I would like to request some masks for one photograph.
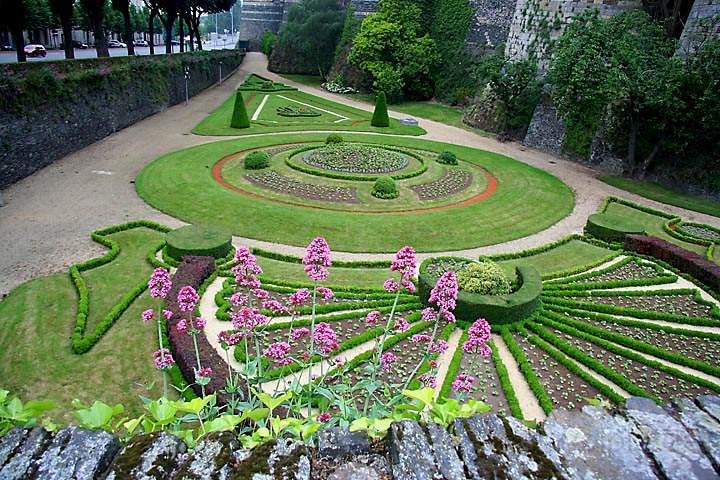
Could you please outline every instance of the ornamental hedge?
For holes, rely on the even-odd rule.
[[[645,231],[643,226],[635,222],[627,220],[623,217],[606,213],[596,213],[589,216],[585,228],[585,233],[606,241],[612,242],[621,241],[629,234],[644,234]]]
[[[255,170],[266,168],[270,165],[270,156],[267,152],[263,151],[255,151],[248,154],[244,159],[244,169]]]
[[[381,199],[393,199],[399,197],[399,192],[396,184],[393,178],[387,176],[383,176],[378,178],[375,182],[371,193],[375,197]]]
[[[387,108],[387,104],[385,92],[381,91],[376,98],[376,103],[373,115],[371,121],[371,125],[375,127],[389,127],[390,122]]]
[[[519,287],[515,292],[505,295],[481,295],[460,290],[457,297],[456,307],[454,313],[458,319],[470,322],[483,318],[493,325],[499,325],[513,323],[529,317],[540,305],[540,296],[542,292],[542,282],[540,274],[534,267],[526,266],[519,266],[516,268]],[[418,280],[418,294],[423,304],[428,304],[430,293],[438,278],[427,272],[427,267],[439,258],[428,258],[421,265]]]
[[[232,248],[232,236],[230,233],[218,228],[198,225],[188,225],[167,233],[166,238],[167,245],[166,252],[172,259],[179,260],[187,255],[196,256],[210,256],[216,259],[221,259],[226,257]]]
[[[239,89],[236,94],[234,105],[233,114],[230,127],[239,129],[244,128],[250,128],[250,123],[249,118],[247,113],[242,93]]]

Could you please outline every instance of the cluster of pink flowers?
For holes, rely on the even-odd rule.
[[[456,306],[456,302],[458,291],[458,286],[455,272],[450,271],[443,274],[438,281],[432,290],[429,298],[429,302],[437,307],[439,317],[443,317],[450,322],[455,322],[455,317],[452,311]]]
[[[427,334],[416,334],[411,337],[411,341],[414,343],[424,342],[428,342],[431,340],[431,336]]]
[[[380,360],[380,364],[384,371],[389,371],[392,369],[392,365],[397,359],[395,355],[391,352],[386,352],[381,355]]]
[[[233,332],[228,330],[229,331],[221,331],[218,335],[218,339],[219,343],[223,346],[223,348],[227,347],[236,346],[245,336],[241,333],[237,332]]]
[[[257,275],[262,274],[263,270],[257,263],[255,255],[253,255],[247,247],[241,247],[237,249],[235,257],[237,264],[231,270],[235,277],[236,282],[242,287],[256,289],[260,287],[260,282],[257,277]]]
[[[476,379],[474,377],[467,374],[458,374],[452,384],[452,390],[457,393],[469,393]]]
[[[330,421],[331,421],[332,417],[330,413],[328,412],[323,412],[318,415],[317,420],[322,423],[326,423]]]
[[[328,276],[328,272],[327,267],[332,266],[331,252],[327,241],[322,237],[316,237],[307,245],[306,254],[301,262],[305,265],[305,271],[309,278],[314,281],[320,281],[325,280]]]
[[[232,305],[236,307],[238,307],[247,306],[248,302],[247,297],[244,293],[240,292],[235,292],[230,296],[229,300]]]
[[[280,365],[288,365],[294,361],[288,357],[291,348],[289,344],[281,341],[270,344],[263,352],[266,357]]]
[[[440,339],[436,342],[432,343],[429,347],[430,352],[440,354],[444,352],[448,349],[449,346],[445,340]]]
[[[289,308],[280,302],[276,300],[267,300],[262,303],[263,308],[271,311],[276,314],[286,314],[290,312]]]
[[[366,324],[369,325],[377,325],[381,317],[381,312],[375,310],[368,313],[365,319]]]
[[[199,300],[199,296],[193,287],[189,286],[186,286],[181,288],[178,294],[177,300],[179,309],[184,312],[188,312],[194,310],[196,305]]]
[[[305,305],[312,297],[312,293],[306,288],[300,288],[290,296],[288,301],[290,305],[297,307]]]
[[[147,309],[142,312],[142,319],[144,322],[148,322],[154,319],[155,314],[153,309]]]
[[[165,298],[169,292],[172,285],[170,279],[169,272],[163,268],[155,268],[148,282],[148,288],[152,297],[157,298]]]
[[[267,316],[262,314],[256,309],[248,307],[244,307],[231,314],[231,318],[233,325],[236,330],[241,330],[246,332],[250,332],[254,330],[259,326],[268,324],[270,320]]]
[[[306,327],[300,327],[293,330],[291,337],[293,341],[296,341],[302,338],[310,335],[310,330]]]
[[[391,293],[397,292],[404,288],[411,293],[416,292],[416,285],[411,281],[417,267],[416,251],[410,246],[405,246],[396,253],[389,270],[400,273],[401,277],[400,281],[392,279],[386,280],[383,286],[385,290]]]
[[[321,295],[324,300],[329,300],[333,298],[334,294],[333,290],[327,287],[317,287],[317,290],[316,288],[317,293]]]
[[[201,377],[209,379],[212,376],[213,372],[211,368],[209,367],[203,367],[205,368],[200,368],[195,371],[196,377]]]
[[[436,376],[430,371],[419,376],[418,379],[423,383],[425,387],[435,388],[436,386]]]
[[[252,293],[254,297],[260,300],[264,300],[268,299],[270,295],[268,291],[260,288],[256,288],[252,290]]]
[[[467,353],[475,353],[481,356],[486,357],[490,356],[492,352],[490,348],[487,344],[490,338],[491,328],[488,322],[484,319],[477,319],[468,330],[468,340],[464,342],[462,348]]]
[[[162,348],[152,353],[155,365],[158,369],[163,370],[167,369],[173,366],[175,362],[170,352],[167,348]]]
[[[404,332],[410,328],[410,325],[405,318],[400,318],[395,321],[394,328],[397,333],[401,333]]]
[[[206,325],[206,320],[197,316],[194,320],[190,321],[183,319],[179,320],[176,326],[176,330],[181,333],[185,333],[193,335],[199,331],[204,329]]]
[[[313,338],[315,347],[320,353],[327,354],[339,348],[339,345],[337,341],[338,338],[336,333],[328,323],[322,322],[315,326]]]

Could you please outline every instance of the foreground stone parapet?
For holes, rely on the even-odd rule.
[[[586,479],[682,479],[720,479],[720,396],[704,396],[697,399],[678,399],[671,405],[660,407],[648,399],[633,397],[615,412],[587,405],[580,413],[559,409],[552,412],[543,424],[534,429],[514,418],[488,414],[455,420],[450,428],[407,420],[393,423],[385,440],[371,442],[365,432],[352,432],[339,428],[330,428],[317,435],[317,449],[292,439],[273,440],[250,450],[244,449],[233,432],[213,432],[200,439],[191,452],[179,438],[163,432],[136,436],[121,449],[117,438],[104,431],[93,432],[71,427],[52,434],[39,427],[30,429],[14,428],[0,439],[0,479],[76,479],[187,480],[210,479],[265,480],[375,480]]]

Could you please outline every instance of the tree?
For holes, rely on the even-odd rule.
[[[166,54],[172,54],[172,43],[173,27],[178,16],[180,6],[180,2],[177,0],[158,0],[158,3],[161,9],[165,12],[165,16],[162,20],[165,28],[165,46]]]
[[[134,37],[131,21],[130,8],[130,0],[111,0],[112,7],[122,15],[123,19],[123,37],[127,46],[127,51],[129,56],[134,55],[134,43],[133,45]]]
[[[79,0],[82,8],[87,17],[93,32],[97,54],[98,57],[109,57],[107,42],[104,25],[105,15],[105,0]]]
[[[72,22],[74,13],[74,6],[75,0],[49,0],[50,7],[52,11],[58,18],[62,27],[64,44],[65,59],[74,59],[74,50],[72,42],[72,32],[73,26]]]
[[[431,97],[434,89],[431,74],[432,70],[439,61],[435,41],[426,33],[422,35],[421,13],[418,7],[408,0],[381,0],[379,11],[367,17],[363,20],[359,33],[355,37],[349,57],[349,61],[371,76],[376,91],[384,91],[391,103],[399,101],[404,97],[423,99]]]
[[[376,102],[373,114],[371,121],[371,125],[375,127],[389,127],[389,118],[385,93],[381,91],[376,97]]]
[[[152,56],[155,52],[155,47],[154,43],[155,35],[155,22],[159,15],[160,14],[161,4],[160,0],[143,0],[145,6],[148,11],[148,35],[149,51]]]
[[[231,128],[250,128],[250,123],[241,90],[237,90],[234,104],[233,115],[231,121]]]
[[[27,61],[24,49],[25,44],[24,41],[23,32],[26,22],[26,8],[23,0],[0,0],[0,11],[2,11],[2,20],[0,20],[0,25],[8,29],[11,33],[16,50],[18,63]]]

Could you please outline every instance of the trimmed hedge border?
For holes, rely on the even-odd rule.
[[[674,283],[678,280],[678,276],[673,274],[668,274],[659,266],[655,264],[645,264],[652,268],[659,274],[657,277],[634,279],[613,280],[578,283],[576,281],[587,279],[607,273],[618,269],[632,262],[640,264],[639,259],[634,257],[629,257],[618,262],[603,269],[560,280],[544,285],[544,292],[575,290],[585,290],[621,288],[637,286],[662,285],[663,284]]]
[[[509,378],[509,374],[506,367],[502,362],[498,353],[496,345],[494,341],[490,340],[488,344],[492,351],[491,358],[496,368],[496,371],[508,404],[512,416],[522,421],[525,420],[513,386]],[[457,349],[462,351],[462,347]]]
[[[606,213],[594,213],[588,217],[586,224],[584,229],[585,233],[599,239],[610,242],[622,241],[628,234],[646,234],[642,225],[629,221],[622,217],[613,215]]]
[[[139,220],[105,228],[92,233],[91,238],[96,242],[110,249],[110,251],[101,256],[69,267],[69,274],[78,294],[78,300],[75,326],[71,338],[71,346],[74,353],[79,354],[88,352],[104,335],[137,298],[147,289],[147,280],[137,284],[117,303],[110,310],[98,324],[90,335],[85,336],[89,306],[89,291],[81,272],[96,268],[111,262],[120,254],[120,245],[108,236],[112,234],[136,228],[148,228],[163,233],[167,232],[169,228],[158,223],[145,220]],[[158,246],[151,248],[151,252],[157,252]]]
[[[166,233],[166,246],[165,251],[170,258],[177,260],[181,260],[185,255],[196,256],[210,256],[216,259],[224,259],[232,249],[232,235],[228,232],[205,226],[192,224],[184,226]],[[196,242],[199,237],[204,236],[209,234],[213,236],[213,240],[205,247],[198,247]]]
[[[288,91],[296,91],[299,90],[295,87],[286,85],[280,82],[276,82],[272,80],[257,74],[253,73],[236,89],[242,91],[254,91],[268,93]],[[272,82],[274,88],[266,89],[257,87],[253,87],[249,85],[251,78],[256,78],[266,82]]]
[[[535,373],[532,366],[521,348],[514,339],[509,329],[502,329],[501,336],[511,354],[515,360],[521,372],[525,378],[531,391],[532,391],[538,401],[540,406],[547,415],[554,409],[554,405]],[[524,329],[518,328],[518,331],[521,335],[523,332],[527,333]]]
[[[457,297],[457,304],[454,312],[458,319],[471,322],[479,318],[484,318],[492,325],[502,325],[516,322],[526,319],[540,306],[540,296],[542,292],[542,283],[540,274],[535,268],[523,265],[516,267],[518,279],[522,282],[521,286],[513,293],[506,295],[481,295],[459,290]],[[432,257],[422,262],[418,280],[418,294],[423,304],[427,304],[432,289],[437,281],[424,271],[432,262],[446,257]]]
[[[438,394],[438,398],[450,398],[452,384],[460,369],[460,364],[464,353],[461,346],[468,338],[467,329],[464,329],[459,341],[458,346],[455,351],[448,367],[447,374]]]

